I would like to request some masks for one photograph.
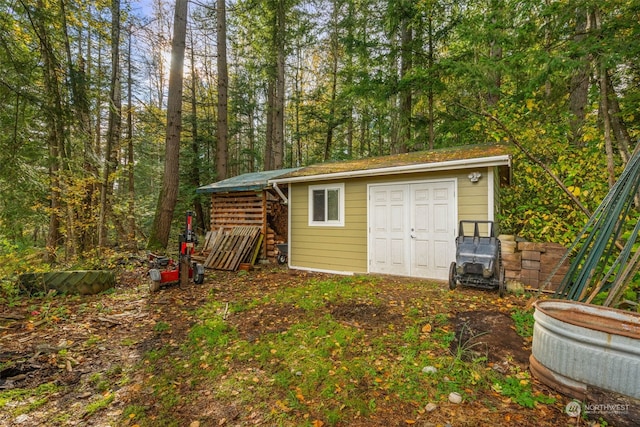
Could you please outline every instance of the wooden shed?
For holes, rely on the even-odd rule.
[[[297,171],[297,168],[286,169],[248,173],[223,180],[198,188],[197,193],[211,195],[211,231],[215,232],[242,227],[259,227],[264,238],[260,251],[260,258],[264,260],[274,258],[276,254],[275,247],[276,243],[286,243],[288,240],[287,185],[277,188],[267,181]]]
[[[291,269],[347,274],[375,273],[447,280],[451,263],[455,259],[455,240],[460,219],[495,220],[499,207],[499,191],[501,186],[509,184],[511,175],[511,154],[507,146],[483,144],[331,163],[313,165],[270,181],[273,185],[288,186],[289,218],[288,262]]]

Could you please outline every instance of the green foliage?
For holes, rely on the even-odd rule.
[[[314,279],[292,286],[282,286],[252,298],[224,304],[212,294],[196,314],[197,319],[179,352],[169,346],[146,353],[144,365],[150,374],[148,385],[153,388],[157,404],[153,416],[168,424],[174,423],[173,410],[195,398],[189,390],[193,386],[193,393],[200,393],[204,386],[217,401],[251,405],[268,415],[268,422],[285,425],[311,425],[307,413],[328,424],[340,424],[359,417],[365,419],[384,405],[384,395],[411,406],[416,402],[445,402],[452,391],[460,393],[465,401],[474,401],[491,389],[528,408],[537,403],[552,403],[553,399],[533,391],[529,374],[513,368],[505,377],[487,366],[487,359],[471,341],[458,343],[456,352],[450,353],[451,344],[457,338],[448,320],[449,303],[459,308],[460,301],[435,291],[432,301],[407,300],[401,305],[380,296],[377,279],[372,277],[334,277],[320,280]],[[370,307],[375,314],[379,308],[382,317],[367,325],[333,315],[330,307],[353,305],[356,300],[360,307]],[[150,412],[143,407],[132,407],[125,412],[141,425],[146,425]],[[292,304],[297,304],[301,314],[284,319],[272,315],[288,311]],[[393,316],[400,315],[388,325],[382,320],[388,307],[395,307]],[[514,316],[526,323],[528,313],[523,310]],[[477,303],[472,299],[461,303]],[[424,370],[428,365],[436,370]]]
[[[95,401],[88,404],[85,408],[85,412],[84,416],[90,416],[99,411],[108,407],[113,401],[116,396],[112,393],[107,393],[99,399]]]
[[[532,310],[527,310],[517,309],[511,312],[511,317],[514,322],[517,334],[524,338],[528,338],[532,337],[533,333],[534,320]]]
[[[24,413],[43,405],[47,400],[48,396],[59,391],[59,387],[53,383],[44,383],[33,389],[23,389],[19,388],[0,391],[0,408],[5,408],[9,402],[13,402],[17,400],[21,402],[26,401],[30,401],[27,406],[21,406],[16,410],[20,413]]]
[[[530,241],[553,242],[569,245],[573,242],[586,223],[588,218],[538,165],[532,164],[522,153],[517,152],[514,161],[518,166],[514,170],[513,185],[502,190],[500,221],[502,232],[518,235]],[[553,140],[546,139],[541,145],[545,150],[533,151],[533,155],[542,160],[588,210],[593,212],[608,192],[606,181],[592,180],[592,176],[601,175],[606,168],[603,155],[597,154],[599,150],[591,147],[566,150],[564,154],[558,156],[553,153],[561,147],[553,149]],[[516,134],[522,143],[525,137],[528,143],[535,147],[534,142],[542,138],[537,136],[536,129],[530,129]]]
[[[165,332],[170,330],[171,329],[171,325],[166,322],[162,321],[159,321],[154,325],[153,330],[156,332]]]
[[[386,155],[404,147],[415,150],[509,140],[483,113],[497,116],[527,150],[543,162],[592,211],[607,190],[603,126],[599,111],[601,94],[597,79],[588,79],[580,118],[572,113],[573,84],[581,74],[606,67],[611,81],[610,108],[618,122],[613,135],[618,174],[621,166],[619,151],[628,143],[630,152],[640,136],[640,99],[638,58],[640,29],[635,2],[616,0],[597,5],[599,20],[589,19],[590,28],[581,28],[594,6],[588,3],[518,1],[488,2],[383,2],[372,0],[327,3],[319,8],[300,1],[258,3],[244,0],[228,11],[229,58],[236,58],[229,72],[229,175],[263,169],[272,111],[266,102],[273,81],[278,33],[283,39],[286,61],[284,166],[300,166],[323,161]],[[96,257],[102,158],[104,154],[105,124],[97,127],[107,108],[109,54],[86,57],[82,63],[66,52],[86,52],[88,42],[109,47],[109,30],[103,21],[109,5],[101,1],[90,8],[72,1],[62,14],[60,2],[34,15],[17,3],[2,1],[0,5],[2,44],[0,55],[0,98],[4,101],[0,116],[0,240],[44,249],[51,218],[59,217],[60,247],[45,248],[63,259]],[[107,231],[110,242],[143,244],[154,219],[164,166],[166,63],[170,12],[153,9],[154,19],[144,23],[144,33],[133,15],[123,15],[122,27],[132,26],[133,58],[121,58],[123,81],[132,84],[133,165],[128,164],[128,130],[124,120],[116,168],[112,172],[113,192],[109,198]],[[192,6],[193,75],[185,75],[179,199],[171,235],[177,235],[183,224],[179,214],[201,202],[207,210],[208,198],[195,193],[196,187],[216,180],[216,78],[210,52],[210,10],[202,4]],[[513,186],[505,189],[499,216],[503,230],[533,241],[571,242],[586,218],[547,175],[515,148]],[[45,37],[60,80],[52,83],[45,73],[40,40]],[[51,195],[61,189],[60,206],[51,210]],[[51,108],[48,93],[59,93],[61,105]],[[133,166],[134,195],[129,194],[128,166]],[[124,63],[140,64],[128,78]],[[277,19],[278,5],[284,8],[286,26]],[[402,26],[412,29],[411,39],[402,38]],[[48,147],[59,132],[60,147]],[[136,229],[136,240],[130,241],[129,229]],[[60,183],[55,181],[54,165],[59,172]],[[60,126],[53,134],[52,121]],[[144,52],[144,61],[134,56]]]
[[[516,370],[503,378],[498,379],[492,386],[493,390],[505,396],[509,397],[516,403],[527,408],[534,408],[537,403],[551,404],[555,402],[555,398],[541,393],[534,393],[531,386],[531,378],[529,372]]]
[[[284,290],[276,296],[276,301],[280,303],[286,303],[293,304],[307,311],[311,311],[323,306],[328,303],[335,303],[347,301],[355,302],[363,298],[374,298],[375,288],[369,284],[370,278],[358,276],[351,277],[345,276],[326,280],[314,280],[310,281],[308,286],[301,288],[291,287]]]

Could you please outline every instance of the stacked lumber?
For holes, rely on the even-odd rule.
[[[203,266],[208,268],[233,271],[237,270],[241,263],[248,263],[253,264],[257,258],[260,246],[263,238],[260,227],[250,226],[239,226],[228,229],[222,228],[214,232],[207,233],[207,237],[203,248],[203,252],[209,251]]]

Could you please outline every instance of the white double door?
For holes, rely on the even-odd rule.
[[[439,279],[447,279],[451,262],[455,259],[455,237],[456,219],[455,180],[447,180],[397,184],[371,185],[369,189],[369,252],[370,272],[378,273]]]

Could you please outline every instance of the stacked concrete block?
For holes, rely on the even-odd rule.
[[[544,250],[544,244],[527,242],[518,242],[518,248],[522,254],[522,260],[521,281],[526,287],[533,288],[538,288],[540,283],[541,255]]]
[[[553,290],[557,290],[568,270],[570,265],[570,261],[567,257],[558,268],[559,261],[560,263],[568,250],[560,244],[548,243],[545,246],[545,252],[541,254],[541,269],[540,271],[541,281],[540,285],[543,285],[545,280],[550,279],[550,282],[546,289]],[[549,276],[557,266],[557,270],[553,276],[549,277]]]
[[[522,254],[517,251],[517,243],[515,240],[515,236],[507,236],[501,235],[499,238],[501,242],[501,253],[503,266],[505,270],[505,279],[507,282],[512,281],[521,282],[521,266]]]
[[[509,282],[515,282],[522,283],[526,288],[537,289],[544,284],[550,274],[555,268],[567,250],[561,245],[552,243],[535,243],[516,240],[515,236],[499,235],[501,241],[502,259],[505,270],[505,279]],[[556,291],[568,269],[569,262],[567,259],[552,278],[545,289]]]

